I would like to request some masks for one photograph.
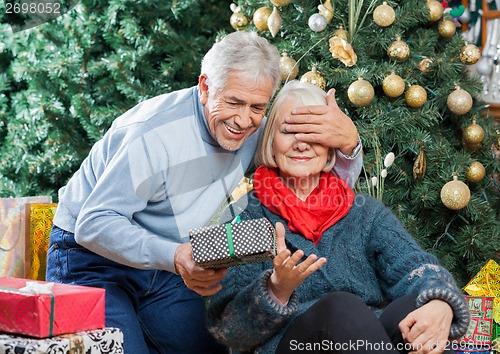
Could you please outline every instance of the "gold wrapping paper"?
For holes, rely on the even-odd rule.
[[[54,216],[57,205],[56,203],[49,203],[43,204],[39,203],[37,204],[27,204],[29,216],[28,238],[29,242],[29,249],[27,250],[26,261],[29,263],[27,278],[35,280],[45,280],[46,262],[51,226],[52,228],[52,220]]]
[[[464,291],[468,294],[474,296],[494,296],[493,320],[497,323],[500,323],[500,265],[493,260],[489,260],[483,267],[467,284],[464,288]]]

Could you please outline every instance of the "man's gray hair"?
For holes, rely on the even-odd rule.
[[[273,80],[274,84],[274,91],[278,88],[281,78],[279,65],[280,59],[280,54],[276,47],[254,32],[232,32],[216,43],[212,47],[203,58],[201,68],[201,74],[205,74],[208,78],[208,85],[217,91],[223,88],[227,81],[228,75],[235,70],[244,79],[255,82],[265,78]]]

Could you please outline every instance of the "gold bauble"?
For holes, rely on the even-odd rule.
[[[271,3],[276,6],[285,6],[291,3],[293,1],[291,0],[270,0]]]
[[[447,19],[442,21],[441,21],[438,26],[438,32],[441,37],[446,38],[451,38],[456,32],[456,27],[454,21]]]
[[[468,113],[472,107],[473,101],[472,97],[468,92],[458,87],[447,97],[447,105],[451,112],[457,115],[462,115]]]
[[[422,106],[426,103],[427,99],[427,93],[425,89],[421,86],[419,85],[411,85],[408,89],[405,94],[405,99],[407,103],[410,107],[417,108],[418,108]]]
[[[465,175],[468,181],[473,183],[477,183],[481,181],[485,176],[486,171],[484,167],[479,161],[475,161],[469,165]]]
[[[471,146],[473,146],[481,143],[484,137],[484,131],[482,127],[473,120],[472,124],[463,129],[463,140],[464,144]]]
[[[432,59],[428,58],[423,58],[419,63],[417,67],[422,73],[426,73],[430,71],[432,63],[433,63]]]
[[[392,73],[384,79],[382,83],[382,87],[385,94],[390,97],[393,98],[399,97],[404,91],[405,89],[405,83],[403,79],[398,75],[394,73]]]
[[[316,67],[313,67],[311,71],[307,72],[301,76],[300,80],[301,82],[305,82],[316,85],[317,86],[324,90],[326,86],[326,82],[324,78],[317,71]]]
[[[296,78],[298,74],[299,69],[297,63],[294,59],[289,57],[287,53],[286,52],[282,54],[280,61],[281,82],[282,81],[283,82],[292,80]]]
[[[470,199],[470,190],[466,184],[458,180],[458,178],[456,175],[453,177],[453,181],[448,182],[442,187],[440,195],[443,203],[448,209],[455,210],[459,210],[465,207],[469,203]]]
[[[390,58],[399,62],[403,62],[404,61],[409,57],[410,53],[410,48],[407,43],[403,41],[398,38],[397,40],[392,43],[391,44],[387,49],[387,53]]]
[[[467,151],[474,152],[480,149],[481,147],[481,143],[473,144],[466,144],[464,140],[462,138],[462,144],[463,146]]]
[[[271,14],[268,18],[267,25],[272,37],[275,37],[277,33],[278,33],[282,26],[282,20],[276,6],[275,6]]]
[[[248,20],[244,14],[240,12],[236,12],[231,15],[230,19],[230,23],[233,28],[238,31],[244,29],[248,24]]]
[[[346,41],[348,36],[347,31],[346,32],[342,25],[341,25],[333,32],[332,37],[334,36],[338,36],[342,38]]]
[[[360,77],[357,80],[350,84],[348,91],[348,97],[351,102],[352,103],[357,106],[362,107],[368,106],[374,98],[374,89],[372,85],[367,81]]]
[[[468,44],[461,48],[459,57],[461,62],[467,65],[472,65],[477,63],[481,57],[481,52],[479,48],[475,45],[473,44]]]
[[[427,6],[429,10],[429,19],[431,22],[435,22],[441,19],[443,15],[444,9],[442,5],[439,1],[433,0],[428,0],[427,2]]]
[[[395,13],[394,9],[385,2],[382,3],[382,4],[376,7],[373,13],[373,17],[374,21],[378,26],[383,27],[387,27],[393,24],[395,19]]]
[[[272,12],[272,9],[268,7],[259,7],[255,12],[253,16],[253,22],[257,29],[264,31],[265,31],[269,30],[267,21]]]

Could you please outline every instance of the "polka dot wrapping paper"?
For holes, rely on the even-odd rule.
[[[193,260],[199,265],[204,268],[224,268],[236,266],[247,263],[263,262],[271,260],[276,254],[276,240],[274,227],[268,219],[264,218],[248,220],[232,224],[231,223],[220,225],[191,229],[189,233],[192,246]]]

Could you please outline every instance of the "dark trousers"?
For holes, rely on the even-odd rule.
[[[401,332],[398,327],[399,322],[415,309],[416,296],[411,295],[400,298],[389,304],[379,319],[367,305],[354,295],[346,292],[338,292],[327,295],[321,299],[293,322],[284,334],[278,346],[276,354],[284,354],[301,352],[314,353],[390,353],[395,354],[408,353],[410,346],[404,343]]]

